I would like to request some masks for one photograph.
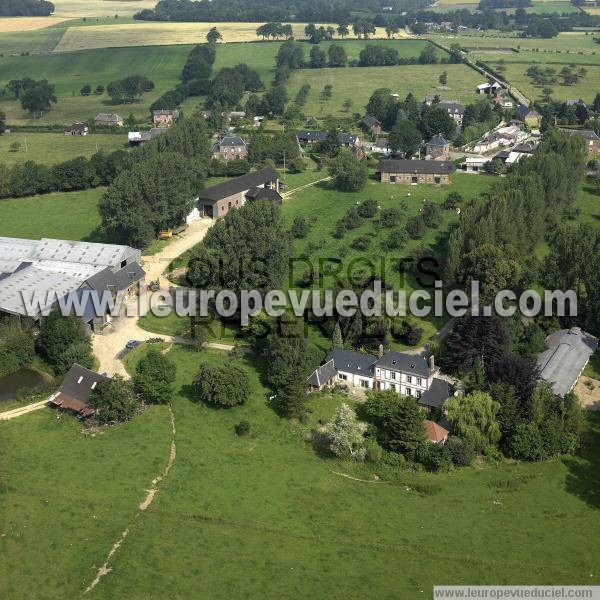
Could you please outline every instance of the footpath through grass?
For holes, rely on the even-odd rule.
[[[280,419],[268,405],[269,390],[261,383],[264,366],[248,355],[240,360],[250,379],[251,398],[245,406],[221,411],[191,402],[190,384],[202,360],[220,364],[231,359],[224,353],[174,347],[169,354],[178,367],[174,405],[177,427],[177,459],[168,477],[162,483],[153,505],[137,521],[133,517],[151,479],[165,466],[169,441],[169,419],[165,407],[154,407],[128,424],[110,429],[93,438],[82,436],[77,422],[46,410],[2,425],[3,460],[0,493],[2,538],[0,548],[7,593],[10,600],[79,597],[126,526],[130,532],[110,563],[112,569],[89,596],[93,599],[168,597],[174,599],[306,598],[371,599],[429,597],[433,584],[550,584],[584,584],[600,576],[600,537],[598,471],[600,464],[600,421],[593,419],[582,457],[537,464],[499,464],[435,475],[402,472],[378,483],[363,483],[337,475],[342,472],[371,482],[379,467],[349,464],[318,456],[304,438],[311,425],[303,426]],[[311,397],[311,422],[331,414],[340,397],[327,395]],[[244,418],[252,424],[249,437],[237,438],[233,426]],[[132,367],[145,349],[132,352],[128,361]]]

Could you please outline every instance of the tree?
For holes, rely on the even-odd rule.
[[[339,35],[344,39],[349,33],[349,28],[347,23],[340,23],[337,28],[336,30]]]
[[[162,230],[181,225],[194,206],[194,191],[199,177],[193,172],[191,162],[179,154],[169,151],[151,155],[137,162],[128,170],[119,174],[101,199],[99,208],[104,229],[116,240],[137,247],[144,247]]]
[[[94,91],[94,94],[97,95],[101,95],[104,93],[105,89],[103,85],[99,84],[100,85],[97,85]]]
[[[80,91],[80,95],[83,96],[89,96],[91,93],[91,87],[89,84],[85,84],[81,89]]]
[[[343,348],[343,339],[340,326],[339,321],[336,321],[333,331],[332,336],[332,348]]]
[[[23,109],[28,111],[35,116],[50,110],[52,103],[57,103],[57,98],[55,94],[55,85],[49,84],[47,80],[39,80],[26,87],[20,94],[21,105]]]
[[[52,310],[47,317],[42,317],[40,328],[40,333],[37,339],[38,347],[44,356],[53,364],[57,364],[64,352],[74,345],[79,344],[87,344],[88,348],[90,347],[90,341],[89,336],[81,319],[75,315],[63,316],[58,307]]]
[[[353,100],[350,98],[346,98],[343,103],[343,107],[345,112],[348,113],[353,104]]]
[[[326,53],[317,46],[314,46],[310,51],[309,55],[310,59],[310,68],[322,68],[326,66]]]
[[[338,44],[331,44],[328,49],[328,63],[329,67],[337,68],[338,67],[345,67],[347,63],[347,55],[344,47]]]
[[[208,63],[204,57],[197,55],[195,56],[189,56],[182,70],[181,78],[184,83],[194,80],[201,79],[206,79],[210,77],[212,69],[212,65]]]
[[[421,64],[434,64],[438,62],[436,52],[436,48],[432,43],[427,43],[421,52],[418,58],[418,62]]]
[[[125,380],[119,375],[115,375],[111,380],[98,382],[91,394],[88,402],[90,406],[96,410],[96,417],[100,423],[107,423],[127,421],[133,417],[138,407],[138,403],[135,397],[132,386],[130,381]]]
[[[144,93],[154,89],[154,82],[143,76],[135,75],[111,82],[107,85],[107,91],[113,102],[119,104],[133,102],[141,97]]]
[[[175,380],[176,372],[176,364],[156,348],[151,346],[148,352],[139,362],[136,368],[133,380],[134,390],[148,402],[154,404],[164,404],[170,402],[173,392],[173,384]]]
[[[396,452],[400,452],[412,458],[416,450],[425,440],[425,432],[423,414],[420,409],[415,398],[399,396],[393,389],[383,391],[372,391],[367,393],[367,399],[361,408],[361,417],[375,426],[378,441],[384,448]]]
[[[449,140],[454,135],[456,127],[454,121],[445,109],[433,105],[424,107],[420,117],[419,128],[425,140],[428,139],[439,133]]]
[[[490,446],[494,446],[500,439],[500,428],[497,420],[497,416],[499,407],[490,394],[475,390],[472,394],[455,396],[449,399],[446,404],[448,420],[452,423],[457,434],[472,443],[477,450],[482,451]]]
[[[198,400],[220,407],[228,408],[245,403],[249,396],[249,381],[246,372],[235,364],[218,365],[203,363],[195,376],[193,384],[195,393]]]
[[[92,369],[94,365],[94,357],[91,351],[89,341],[87,340],[81,342],[72,344],[65,349],[58,357],[55,364],[56,369],[59,374],[65,373],[70,369],[73,364],[78,364],[88,369]]]
[[[207,41],[211,44],[213,44],[217,42],[222,39],[222,35],[221,34],[217,29],[216,27],[212,27],[209,31],[206,36]]]
[[[0,110],[0,135],[2,135],[6,130],[6,116],[4,112]]]
[[[286,87],[282,85],[278,85],[270,88],[263,96],[263,104],[266,112],[273,115],[282,115],[285,110],[285,106],[288,100],[287,91]]]
[[[445,69],[440,75],[438,79],[440,85],[445,86],[447,85],[448,77],[447,71]]]
[[[367,428],[366,424],[357,420],[356,413],[347,404],[342,403],[335,413],[327,427],[326,433],[331,451],[339,458],[348,459],[363,460],[365,456],[364,437]]]
[[[403,158],[411,158],[420,147],[422,141],[422,137],[420,132],[412,122],[406,119],[399,119],[392,129],[389,136],[388,142],[393,152],[401,154]]]
[[[297,214],[294,218],[291,229],[291,233],[294,238],[299,239],[305,238],[308,232],[309,228],[308,224],[305,218]]]
[[[340,190],[349,192],[358,191],[363,188],[367,181],[368,173],[366,162],[357,160],[349,151],[344,150],[331,160],[329,167],[329,174],[332,178],[335,187]]]

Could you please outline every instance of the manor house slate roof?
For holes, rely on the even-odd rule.
[[[396,351],[389,351],[376,361],[376,367],[396,370],[427,378],[430,374],[430,369],[426,357],[421,355],[414,355],[403,353]]]
[[[553,391],[558,395],[563,396],[570,392],[590,358],[598,346],[598,338],[582,330],[578,326],[573,328],[558,331],[546,338],[548,349],[538,355],[537,364],[540,370],[540,378],[551,383]]]
[[[356,352],[334,347],[327,355],[326,360],[328,362],[333,359],[334,366],[336,370],[354,374],[371,376],[373,371],[373,366],[377,360],[374,356],[364,353]]]
[[[246,174],[204,189],[199,192],[199,199],[206,200],[214,202],[219,200],[264,184],[278,179],[278,174],[272,167],[268,166],[259,170],[250,172]]]

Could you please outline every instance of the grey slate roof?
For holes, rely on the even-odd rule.
[[[418,400],[418,404],[425,407],[434,408],[443,406],[447,399],[454,394],[454,390],[451,384],[444,380],[439,378],[434,378],[430,387],[429,390],[425,391]]]
[[[241,176],[204,189],[199,192],[199,199],[206,200],[214,202],[227,197],[250,189],[278,179],[278,174],[272,167],[268,166],[257,171],[253,171]]]
[[[339,348],[334,348],[327,354],[326,361],[333,360],[334,365],[337,370],[359,375],[364,375],[371,376],[373,371],[373,367],[376,361],[375,357],[371,355],[363,353],[351,351]]]
[[[70,397],[85,403],[87,403],[96,384],[102,381],[110,381],[109,377],[90,370],[75,363],[66,374],[62,383],[58,391]]]
[[[297,132],[297,139],[301,142],[321,142],[327,140],[327,133],[323,131],[301,130]]]
[[[312,374],[308,377],[308,381],[309,385],[316,387],[320,387],[325,384],[332,379],[337,375],[337,371],[335,367],[333,359],[329,359],[326,363],[314,370]]]
[[[411,374],[424,377],[428,377],[430,373],[429,365],[425,356],[412,355],[395,351],[390,351],[385,354],[376,362],[376,366],[380,368],[384,368],[396,370]]]
[[[117,292],[122,291],[130,287],[132,283],[139,281],[145,276],[145,272],[138,262],[132,262],[116,272],[114,272],[108,267],[100,271],[87,279],[85,283],[89,288],[100,292],[105,291]]]
[[[517,107],[516,111],[518,115],[521,119],[525,119],[527,116],[540,117],[539,113],[538,113],[534,110],[526,106],[522,105],[521,105]]]
[[[434,136],[427,142],[427,146],[428,145],[439,147],[444,147],[448,145],[449,145],[449,141],[444,138],[441,134],[438,134]]]
[[[215,144],[215,147],[237,147],[241,146],[245,147],[246,145],[243,139],[237,136],[226,136],[221,139],[219,143]]]
[[[368,128],[370,128],[374,126],[379,126],[382,124],[376,118],[372,116],[367,114],[361,119],[360,124]]]
[[[400,160],[392,159],[384,159],[379,162],[377,169],[378,172],[395,173],[433,174],[437,175],[453,173],[455,167],[454,163],[447,161],[419,160],[412,160],[404,159]]]
[[[264,200],[272,200],[278,204],[282,204],[282,197],[275,189],[265,188],[253,188],[246,194],[246,198],[251,201]]]
[[[438,103],[438,107],[446,109],[449,113],[454,114],[464,114],[464,106],[456,101],[441,101]]]
[[[514,147],[513,150],[514,152],[527,153],[532,154],[538,149],[539,143],[530,139],[529,141],[523,142]]]
[[[598,338],[583,331],[578,327],[574,327],[568,330],[560,330],[547,338],[548,349],[537,356],[537,364],[540,370],[540,378],[551,383],[553,391],[558,395],[563,396],[571,391],[583,369],[598,346]]]
[[[584,140],[600,140],[600,137],[592,130],[582,130],[567,129],[563,130],[573,135],[577,135],[581,136]]]
[[[95,118],[95,122],[111,123],[115,123],[123,120],[120,115],[114,113],[110,114],[106,113],[99,113]]]

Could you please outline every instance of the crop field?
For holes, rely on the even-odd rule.
[[[77,420],[45,410],[2,424],[2,550],[7,596],[12,600],[80,597],[124,529],[129,533],[110,561],[110,570],[88,596],[91,600],[206,597],[215,600],[267,597],[288,598],[428,598],[433,584],[506,583],[539,584],[558,581],[565,584],[584,584],[600,573],[600,524],[597,518],[600,422],[590,417],[587,443],[580,457],[532,464],[492,464],[435,475],[347,462],[319,456],[304,438],[320,418],[329,418],[344,396],[327,394],[311,396],[311,420],[303,426],[280,419],[268,405],[269,390],[260,382],[265,366],[249,355],[238,361],[250,379],[250,399],[245,405],[228,410],[215,410],[191,401],[191,381],[202,362],[222,364],[226,354],[175,347],[169,354],[177,366],[174,402],[176,457],[151,506],[141,513],[138,507],[152,481],[167,463],[171,439],[168,408],[153,406],[127,424],[112,427],[95,436],[83,435]],[[243,419],[250,421],[250,435],[235,437],[234,425]],[[126,359],[131,369],[147,349],[139,347]]]
[[[68,20],[68,17],[62,17],[51,16],[47,17],[0,17],[0,33],[33,31],[49,27]]]
[[[222,35],[224,42],[238,42],[257,41],[262,40],[256,34],[256,30],[262,23],[233,23],[229,22],[221,23],[177,23],[136,21],[128,24],[114,23],[107,25],[79,27],[69,27],[54,50],[58,52],[108,47],[119,47],[149,45],[193,44],[204,40],[207,32],[211,27],[216,26]],[[301,39],[305,37],[304,30],[306,23],[292,23],[295,39]],[[386,38],[385,28],[378,28],[373,38]],[[399,32],[398,37],[407,35]]]
[[[75,240],[102,241],[98,230],[101,221],[98,209],[98,202],[104,191],[104,187],[76,192],[62,192],[30,197],[0,200],[0,236],[39,239],[44,237]]]
[[[99,150],[108,152],[127,147],[126,132],[120,135],[106,134],[90,134],[86,136],[66,136],[61,133],[35,133],[14,132],[0,136],[0,163],[11,165],[28,161],[33,161],[48,164],[53,164],[80,156],[90,156]],[[12,144],[19,144],[18,149],[11,149]]]
[[[126,118],[130,113],[139,118],[148,118],[148,106],[163,93],[177,84],[189,47],[145,48],[111,49],[70,54],[53,54],[41,56],[12,56],[0,58],[0,86],[4,86],[8,81],[26,76],[36,79],[47,79],[56,86],[57,104],[41,118],[32,118],[24,111],[16,100],[0,99],[0,109],[6,113],[8,122],[14,124],[38,124],[53,123],[66,124],[91,118],[100,112],[117,112]],[[107,95],[81,97],[78,92],[85,83],[94,87],[99,84],[106,86],[110,81],[134,74],[141,74],[153,80],[156,86],[154,90],[143,95],[140,102],[126,105],[113,105]]]
[[[475,98],[475,86],[481,82],[481,76],[474,70],[461,64],[455,65],[416,65],[385,67],[364,67],[333,69],[303,70],[294,72],[290,80],[289,92],[292,98],[303,84],[309,84],[311,88],[304,110],[306,114],[321,117],[328,115],[340,116],[345,114],[343,104],[346,99],[351,99],[353,104],[349,112],[362,111],[373,91],[378,88],[388,88],[403,97],[411,91],[418,100],[423,100],[427,93],[436,93],[448,100],[455,99],[466,103]],[[333,86],[331,99],[321,98],[321,92],[326,84]],[[438,82],[438,76],[445,70],[448,75],[448,83],[442,89]]]
[[[82,17],[112,17],[117,14],[120,16],[130,16],[146,8],[153,8],[157,3],[153,0],[56,0],[55,4],[55,15],[58,16],[71,18]]]

